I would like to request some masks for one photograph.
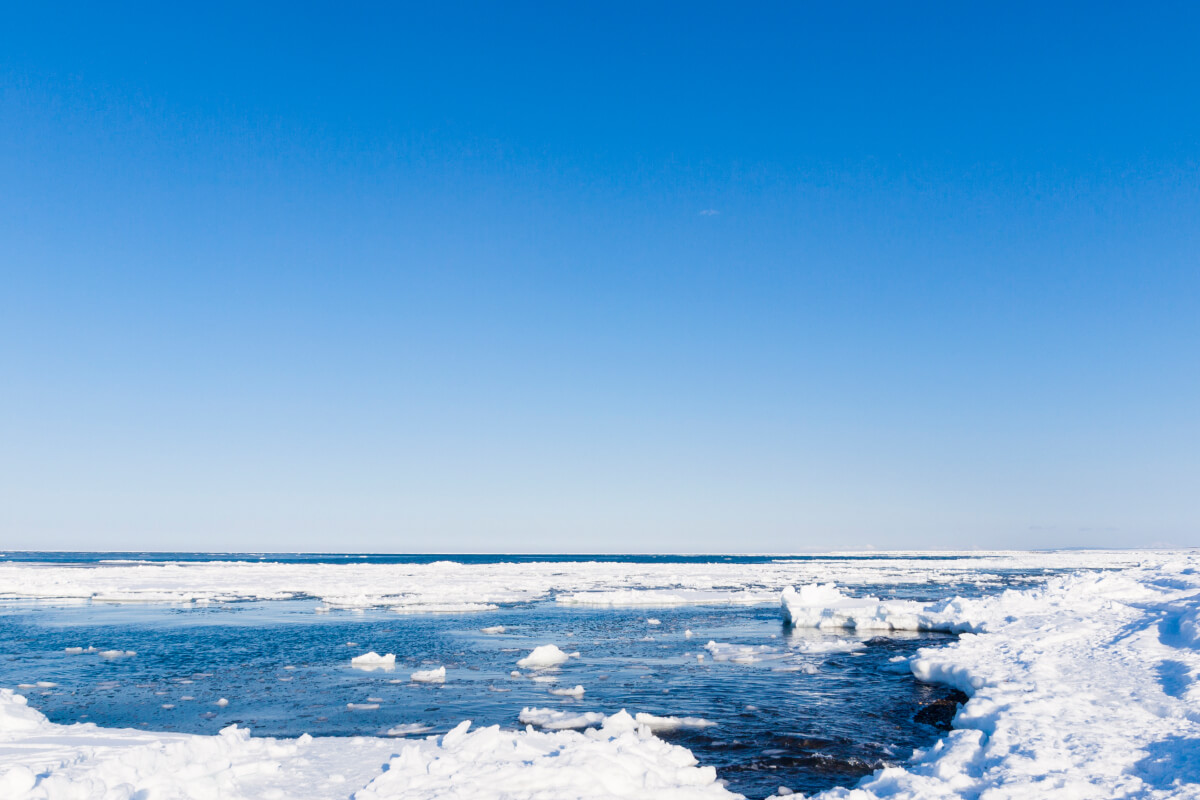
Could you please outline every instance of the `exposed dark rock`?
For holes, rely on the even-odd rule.
[[[968,697],[961,691],[953,689],[946,695],[932,701],[920,708],[914,717],[914,721],[947,731],[951,729],[951,723],[960,705],[968,701]]]

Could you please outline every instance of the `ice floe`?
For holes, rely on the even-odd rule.
[[[351,658],[351,665],[356,669],[367,671],[381,670],[390,671],[395,668],[395,655],[391,653],[381,655],[373,651]]]
[[[541,669],[557,666],[569,660],[569,655],[552,643],[535,647],[529,655],[517,661],[517,665],[522,668]]]
[[[551,695],[576,697],[577,698],[582,697],[585,693],[585,688],[581,685],[577,685],[572,688],[562,688],[550,689],[549,692]]]
[[[433,669],[414,671],[411,675],[411,680],[415,682],[432,683],[443,683],[446,679],[446,670],[443,665]]]

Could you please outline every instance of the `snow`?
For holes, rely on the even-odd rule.
[[[375,651],[371,651],[351,659],[351,665],[356,669],[367,671],[381,670],[390,671],[394,669],[395,665],[395,655],[391,653],[382,656]]]
[[[965,581],[999,584],[1012,569],[1117,569],[1137,565],[1145,554],[1131,551],[1072,551],[1033,553],[995,551],[976,553],[939,553],[936,561],[921,553],[874,554],[866,561],[858,554],[832,554],[824,559],[754,563],[668,564],[607,562],[464,564],[446,561],[423,564],[324,564],[267,562],[116,562],[84,567],[18,562],[0,562],[0,600],[42,600],[62,603],[97,602],[217,603],[244,600],[316,600],[319,608],[334,610],[376,608],[410,612],[488,610],[500,605],[551,598],[561,603],[646,606],[692,604],[775,603],[782,587],[825,582],[847,585],[945,584]]]
[[[434,669],[414,671],[411,675],[411,680],[415,682],[434,683],[441,683],[445,681],[446,677],[446,670],[444,666],[440,666]]]
[[[274,797],[313,800],[341,797],[357,800],[426,800],[451,797],[492,798],[544,797],[730,800],[735,797],[718,782],[713,768],[697,766],[687,749],[662,742],[624,713],[611,716],[590,731],[504,731],[495,726],[472,731],[467,720],[443,736],[417,739],[346,737],[279,739],[252,737],[247,729],[231,726],[213,736],[98,728],[91,724],[57,725],[49,722],[10,690],[0,690],[0,795],[7,800],[131,800],[135,798],[175,798],[179,800],[245,800]]]
[[[567,661],[570,657],[554,644],[545,644],[537,647],[527,656],[517,661],[517,665],[524,668],[543,669],[557,666]]]

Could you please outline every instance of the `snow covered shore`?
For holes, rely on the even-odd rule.
[[[1046,584],[987,597],[918,604],[858,597],[827,584],[836,569],[776,597],[793,626],[880,631],[929,628],[964,631],[956,643],[922,650],[910,665],[917,678],[955,685],[970,696],[948,736],[904,765],[883,769],[854,787],[825,792],[826,800],[892,798],[1200,798],[1200,553],[1026,554],[1029,559],[1109,568],[1050,578]],[[446,736],[405,740],[366,738],[273,740],[250,737],[244,729],[228,729],[217,737],[53,725],[9,690],[0,690],[0,797],[21,800],[169,798],[325,798],[552,797],[733,798],[684,748],[665,743],[627,714],[568,716],[550,709],[525,709],[522,721],[545,725],[547,732],[457,728]],[[693,565],[673,564],[634,577],[648,588],[667,588]],[[604,565],[553,565],[557,572],[582,576],[589,591],[602,579],[620,585]],[[894,572],[903,561],[913,582],[920,580],[921,562],[896,559],[881,562],[880,573]],[[739,570],[764,569],[754,587],[784,576],[774,565],[736,565]],[[951,575],[945,562],[924,562],[933,576]],[[541,584],[575,590],[562,575]],[[848,568],[860,575],[870,569],[858,563]],[[588,731],[552,730],[593,724]],[[86,589],[88,576],[71,578]]]

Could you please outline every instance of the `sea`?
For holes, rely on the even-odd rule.
[[[509,604],[487,612],[399,614],[386,610],[338,610],[315,614],[315,601],[302,599],[188,605],[0,602],[0,686],[16,689],[53,722],[206,734],[237,724],[260,736],[423,736],[443,734],[462,721],[520,729],[524,709],[612,713],[622,710],[690,720],[656,734],[689,749],[702,765],[712,765],[730,789],[752,798],[772,796],[782,787],[804,794],[853,783],[876,769],[902,762],[943,735],[957,697],[948,687],[920,683],[906,663],[920,648],[945,646],[955,637],[937,632],[858,636],[788,628],[775,605],[608,608],[562,605],[549,600]],[[464,562],[469,563],[604,561],[618,563],[778,563],[781,555],[438,555],[211,553],[5,553],[0,560],[84,568],[104,563],[231,561],[270,561],[311,564]],[[887,598],[931,601],[954,595],[979,596],[1042,577],[1045,570],[1011,570],[992,583],[870,585],[869,593]],[[550,642],[575,655],[558,669],[539,673],[516,665],[536,646]],[[371,651],[396,655],[392,669],[362,670],[350,659]],[[745,646],[743,657],[721,661],[709,642]],[[411,673],[438,667],[447,669],[443,683],[413,682]],[[582,686],[582,696],[554,693]],[[789,556],[817,561],[828,556]]]

